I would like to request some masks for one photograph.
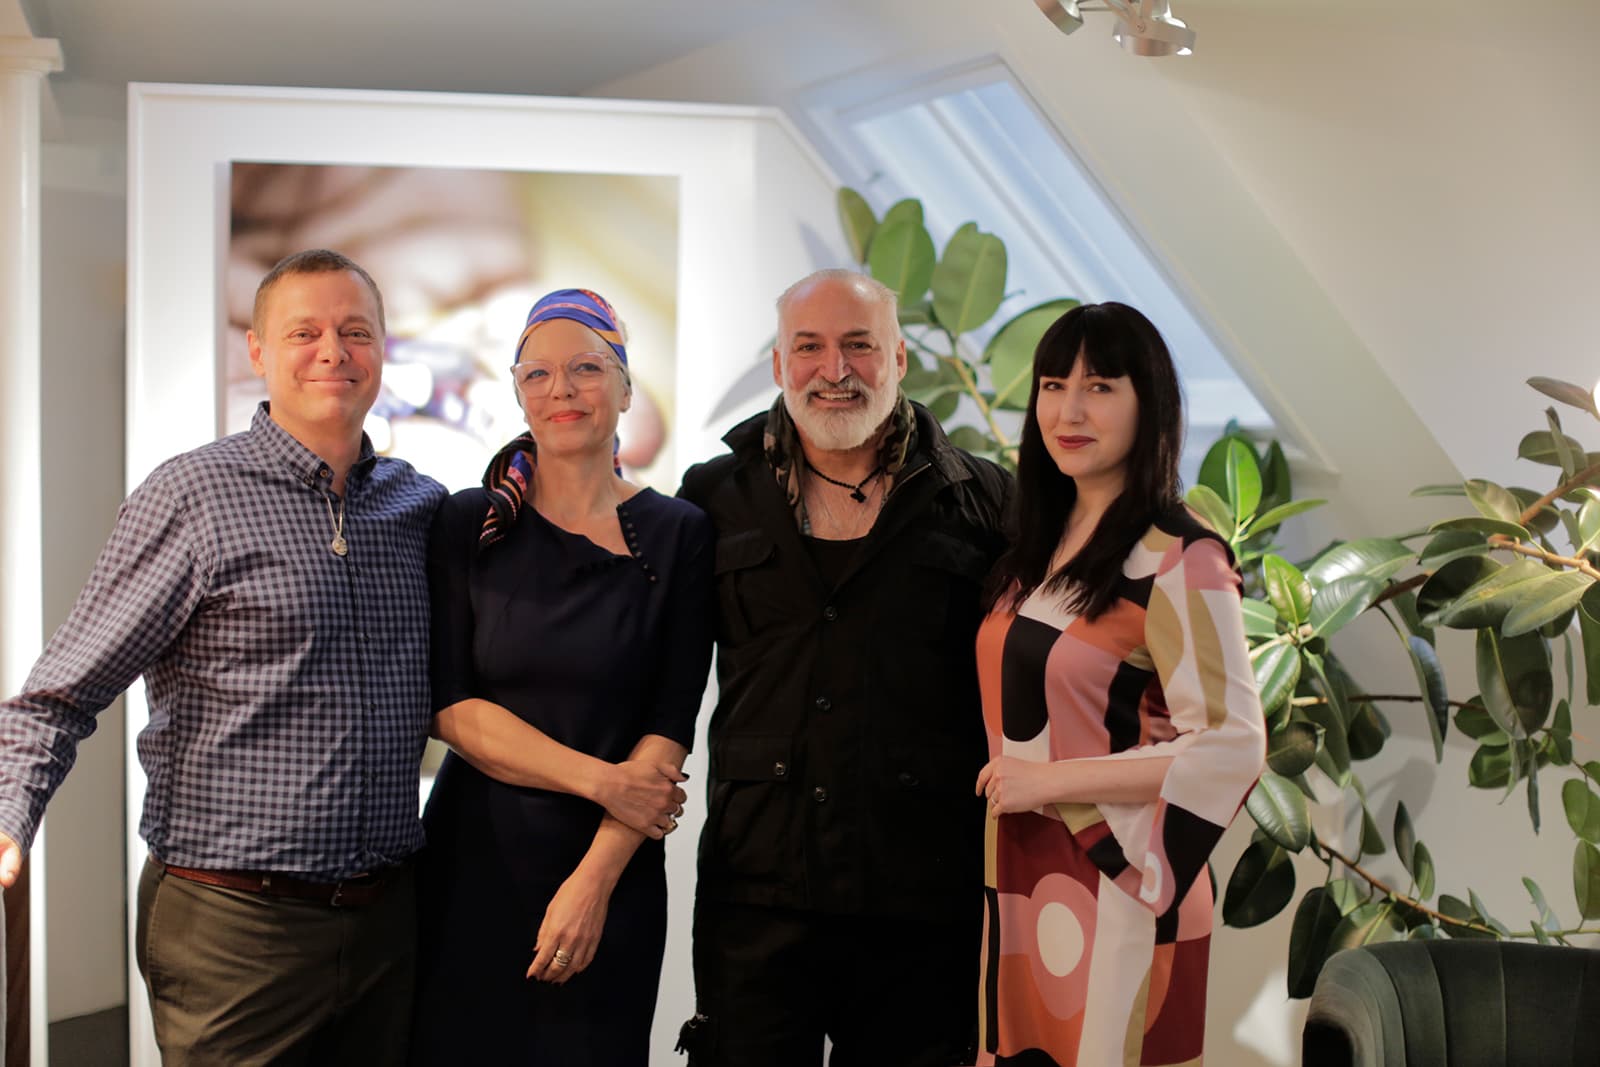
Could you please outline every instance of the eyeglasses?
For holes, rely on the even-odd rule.
[[[513,364],[510,369],[515,383],[523,395],[533,398],[547,397],[553,390],[558,368],[564,370],[568,381],[577,389],[588,390],[599,388],[605,379],[608,367],[613,358],[599,352],[585,352],[576,354],[560,364],[537,360]]]

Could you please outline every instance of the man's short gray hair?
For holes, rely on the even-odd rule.
[[[890,318],[895,324],[895,340],[899,340],[900,332],[898,321],[898,298],[894,291],[875,278],[856,270],[845,268],[828,268],[813,272],[788,287],[777,299],[776,306],[780,323],[789,305],[800,291],[819,282],[833,281],[851,284],[870,300],[887,305],[890,312]]]

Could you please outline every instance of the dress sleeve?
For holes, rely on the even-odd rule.
[[[695,723],[709,675],[714,631],[715,588],[713,568],[715,536],[711,521],[696,508],[693,516],[684,523],[683,532],[672,563],[666,612],[667,631],[662,642],[655,698],[644,732],[662,735],[691,750],[694,741]]]
[[[1204,868],[1208,857],[1259,776],[1265,759],[1265,726],[1243,627],[1239,580],[1226,545],[1211,536],[1199,536],[1168,548],[1154,574],[1145,621],[1145,640],[1176,737],[1105,758],[1172,757],[1159,797],[1149,804],[1098,804],[1128,865],[1112,877],[1160,916],[1179,903]]]
[[[31,842],[47,803],[75,761],[77,744],[95,730],[95,716],[166,653],[201,606],[213,564],[205,539],[199,536],[183,502],[159,470],[124,501],[112,532],[65,623],[54,633],[18,695],[0,705],[0,829],[25,849]]]
[[[478,533],[482,523],[484,506],[478,503],[479,495],[468,492],[450,497],[437,511],[430,530],[428,561],[430,612],[430,667],[432,700],[434,712],[476,695],[473,653],[475,629],[470,581]]]

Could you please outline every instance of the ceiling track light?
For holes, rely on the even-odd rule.
[[[1105,9],[1114,13],[1117,19],[1113,32],[1114,39],[1127,51],[1144,56],[1191,55],[1196,36],[1195,32],[1171,13],[1170,0],[1101,0]],[[1084,24],[1083,7],[1079,0],[1034,0],[1037,7],[1062,33],[1072,33]]]

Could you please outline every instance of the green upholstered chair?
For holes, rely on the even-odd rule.
[[[1303,1067],[1559,1067],[1600,1065],[1600,950],[1485,940],[1417,940],[1381,944],[1340,952],[1327,961],[1316,982],[1303,1035]]]

